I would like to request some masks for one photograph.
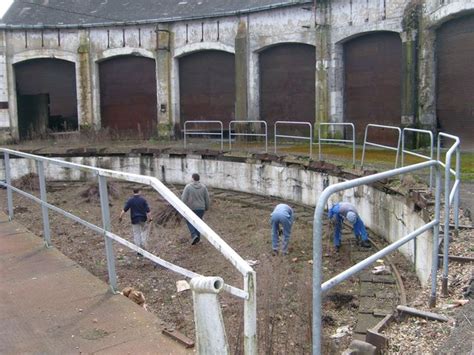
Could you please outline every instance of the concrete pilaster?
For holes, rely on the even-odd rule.
[[[401,121],[401,126],[412,127],[416,124],[415,115],[416,117],[417,93],[416,79],[417,61],[417,33],[416,29],[411,31],[404,32],[401,34],[402,40],[402,94],[401,92],[402,99],[401,110],[402,114]]]
[[[174,130],[173,129],[174,125],[172,121],[172,110],[173,108],[171,104],[171,59],[172,61],[171,53],[172,33],[166,28],[162,28],[160,25],[160,28],[156,30],[157,34],[156,71],[157,89],[157,105],[158,121],[157,123],[158,135],[163,138],[170,138],[173,134]]]
[[[237,34],[235,40],[235,93],[236,97],[235,112],[235,120],[245,120],[249,117],[247,113],[248,107],[247,95],[248,79],[248,34],[246,22],[242,20],[239,23]]]
[[[89,36],[89,31],[85,30],[81,30],[78,34],[79,38],[79,46],[77,50],[78,54],[78,60],[76,64],[76,78],[77,102],[78,122],[80,129],[92,129],[94,121],[92,103],[92,88],[91,65],[90,43]]]

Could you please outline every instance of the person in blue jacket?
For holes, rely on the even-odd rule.
[[[331,222],[334,227],[334,236],[333,240],[336,251],[339,251],[341,244],[341,233],[342,223],[344,219],[353,225],[353,231],[359,245],[366,248],[370,248],[371,247],[365,226],[363,222],[359,216],[355,207],[351,204],[347,202],[339,202],[331,207],[329,210],[328,215]]]
[[[294,220],[294,214],[292,208],[286,204],[278,204],[275,208],[271,214],[272,238],[272,245],[273,255],[278,255],[279,249],[279,227],[281,226],[283,230],[282,253],[283,255],[287,255],[288,251],[288,246],[290,238],[292,225]]]

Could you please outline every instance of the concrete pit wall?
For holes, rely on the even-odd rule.
[[[190,182],[192,173],[197,172],[201,175],[201,181],[209,187],[243,192],[261,195],[278,197],[291,202],[314,206],[323,189],[323,180],[328,177],[330,185],[344,180],[341,178],[310,170],[301,165],[272,162],[253,159],[243,161],[239,158],[225,157],[221,160],[204,158],[200,155],[180,155],[163,154],[159,156],[115,157],[83,157],[61,158],[70,162],[106,168],[131,173],[154,176],[167,183],[183,185]],[[414,203],[401,194],[395,193],[387,193],[372,186],[360,186],[331,197],[331,204],[341,200],[349,201],[355,205],[367,227],[390,242],[394,242],[422,226],[426,223],[421,215],[414,210]],[[427,232],[416,240],[416,252],[414,242],[407,243],[400,251],[415,267],[420,282],[426,286],[430,276],[432,257],[432,232]],[[81,171],[62,168],[51,164],[45,164],[47,180],[76,180],[93,179],[92,175]],[[29,172],[36,171],[34,162],[21,159],[12,159],[12,180]],[[1,176],[5,175],[2,169]]]

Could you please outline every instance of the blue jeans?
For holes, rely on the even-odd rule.
[[[191,238],[193,238],[196,236],[200,237],[200,233],[191,223],[187,221],[187,225],[189,230],[191,234]],[[193,211],[198,217],[202,219],[204,215],[205,211],[206,210],[193,210]]]
[[[288,246],[291,233],[292,222],[290,218],[289,219],[286,215],[274,214],[271,216],[272,234],[272,248],[275,252],[279,250],[279,241],[278,228],[281,223],[283,230],[283,240],[282,251],[284,254],[288,252]]]
[[[364,224],[360,218],[361,217],[357,217],[357,219],[353,226],[353,231],[356,238],[360,237],[362,241],[367,241],[368,237],[366,229]],[[341,215],[336,215],[335,218],[336,218],[334,236],[334,246],[340,246],[341,244],[341,233],[343,217],[339,216]]]

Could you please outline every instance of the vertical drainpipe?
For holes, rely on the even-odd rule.
[[[223,279],[219,277],[196,277],[190,280],[190,286],[193,293],[194,310],[194,314],[196,333],[197,353],[201,355],[221,355],[229,354],[229,350],[225,330],[222,314],[217,295],[222,291],[224,284]]]

